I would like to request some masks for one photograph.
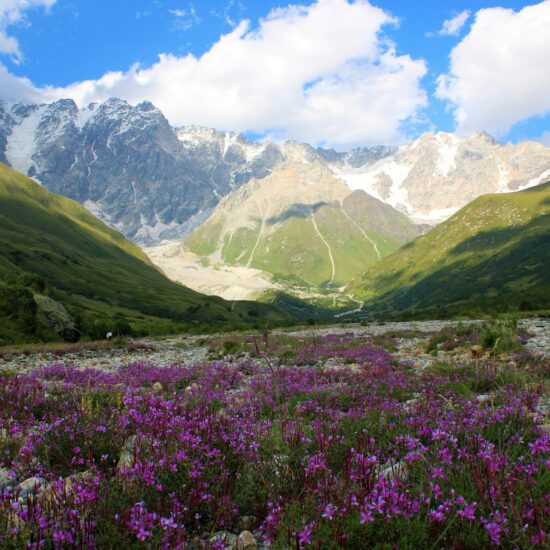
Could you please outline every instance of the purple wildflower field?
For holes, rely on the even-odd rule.
[[[550,440],[540,406],[550,372],[550,362],[525,352],[515,354],[513,367],[492,359],[441,365],[419,371],[376,344],[357,340],[352,333],[296,343],[291,351],[275,346],[261,351],[246,338],[242,343],[260,351],[240,359],[185,366],[136,363],[111,371],[54,364],[26,373],[0,374],[0,465],[2,469],[0,505],[0,548],[159,548],[163,549],[236,548],[325,549],[348,548],[547,548],[550,511]],[[244,530],[253,538],[239,537]]]

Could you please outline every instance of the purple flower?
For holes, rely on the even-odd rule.
[[[485,522],[485,527],[490,537],[492,543],[498,545],[500,544],[502,528],[498,523],[494,522]]]
[[[303,545],[308,545],[312,544],[312,539],[311,537],[315,524],[314,520],[308,524],[303,524],[303,529],[297,533],[299,543]]]
[[[330,503],[325,506],[324,512],[322,513],[322,517],[327,518],[325,519],[333,520],[334,518],[334,514],[337,510],[337,507],[335,506],[331,503]]]

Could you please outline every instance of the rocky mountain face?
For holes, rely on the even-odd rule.
[[[299,279],[309,285],[328,288],[336,288],[346,283],[354,276],[421,232],[407,217],[363,191],[353,191],[322,163],[311,159],[307,148],[289,143],[281,148],[285,162],[263,179],[253,179],[221,200],[209,219],[184,240],[184,249],[200,257],[205,264],[241,266],[263,271],[280,278]]]
[[[415,221],[433,224],[443,221],[463,206],[483,194],[515,191],[537,185],[550,176],[550,149],[535,141],[502,145],[483,132],[474,133],[463,139],[453,134],[440,132],[436,134],[426,133],[419,138],[398,148],[377,149],[378,155],[364,156],[360,150],[326,159],[329,167],[353,189],[362,189],[411,217]]]
[[[272,165],[280,161],[280,155],[275,145],[255,145],[239,136],[189,127],[176,131],[151,103],[145,102],[134,107],[122,100],[111,99],[102,104],[92,104],[80,111],[72,100],[61,100],[48,105],[16,105],[9,109],[0,106],[0,158],[19,171],[34,178],[49,190],[77,200],[109,224],[136,242],[144,243],[180,238],[207,216],[220,198],[252,177],[264,177]]]
[[[115,98],[79,110],[73,100],[62,100],[46,105],[0,105],[0,160],[40,182],[48,189],[79,201],[110,225],[140,244],[154,244],[166,240],[180,239],[206,220],[220,199],[251,180],[263,178],[293,158],[308,163],[321,163],[355,190],[362,190],[418,221],[433,224],[442,221],[468,202],[485,193],[513,191],[536,185],[550,175],[550,149],[537,142],[501,145],[485,133],[475,133],[465,138],[445,133],[427,134],[398,148],[381,146],[360,148],[344,153],[298,144],[254,143],[241,135],[192,126],[172,128],[161,112],[147,101],[135,106]]]

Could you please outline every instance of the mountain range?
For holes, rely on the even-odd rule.
[[[336,175],[346,181],[352,190],[362,190],[395,208],[418,222],[438,223],[478,196],[488,193],[514,191],[540,183],[550,176],[550,149],[537,142],[501,145],[485,133],[476,133],[464,138],[445,133],[427,133],[399,147],[374,146],[355,149],[344,153],[297,143],[253,142],[238,134],[191,126],[173,128],[160,111],[147,101],[133,107],[121,99],[114,98],[81,109],[70,99],[43,105],[0,105],[0,160],[43,184],[47,189],[78,201],[134,242],[151,245],[183,238],[207,219],[220,199],[252,179],[261,179],[288,162],[287,152],[300,149],[302,160],[323,164]]]
[[[171,277],[198,290],[228,297],[260,297],[260,291],[272,288],[287,290],[293,286],[299,296],[319,289],[336,290],[379,260],[422,232],[424,228],[413,224],[405,215],[362,191],[353,191],[322,163],[303,158],[301,148],[289,143],[282,148],[286,161],[265,178],[251,180],[222,199],[208,220],[186,237],[180,247],[162,246],[145,251]]]
[[[510,295],[515,308],[540,302],[536,289],[544,288],[536,251],[545,249],[548,234],[546,202],[534,202],[550,177],[550,149],[537,141],[501,144],[482,131],[463,137],[448,133],[427,133],[398,147],[380,145],[339,152],[296,142],[252,141],[239,134],[194,126],[172,127],[159,109],[147,101],[134,106],[115,98],[79,109],[71,99],[47,104],[0,105],[0,160],[34,180],[33,184],[2,168],[4,180],[19,183],[19,188],[4,185],[4,273],[36,273],[48,280],[53,292],[69,310],[110,316],[115,310],[138,326],[142,319],[175,323],[210,322],[247,323],[269,318],[283,322],[286,316],[277,308],[225,302],[196,292],[234,300],[251,299],[278,304],[300,318],[320,308],[333,314],[431,310],[443,304],[456,310],[469,303],[468,286],[479,280],[478,304],[498,306],[497,293]],[[39,197],[38,204],[49,204],[49,222],[35,202],[24,201],[28,220],[38,211],[39,227],[9,218],[14,196]],[[114,264],[103,264],[97,246],[88,249],[90,227],[96,233],[100,225],[102,237],[116,241]],[[59,217],[73,217],[76,210],[80,232],[60,239]],[[114,278],[114,292],[100,286],[104,273]],[[159,266],[170,278],[198,292],[169,281],[153,264]],[[129,288],[121,273],[132,272]],[[48,232],[49,223],[57,232],[54,239]],[[464,243],[476,241],[473,253]],[[54,245],[53,257],[46,249]],[[156,287],[164,290],[154,297]]]

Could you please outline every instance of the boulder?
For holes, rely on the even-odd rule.
[[[242,531],[238,537],[236,546],[236,550],[257,550],[257,543],[253,535],[250,531]]]
[[[135,448],[137,437],[136,435],[130,435],[125,441],[123,445],[117,467],[118,470],[122,470],[129,469],[133,467],[135,463]]]
[[[66,341],[73,342],[77,341],[80,335],[74,320],[68,313],[63,304],[47,296],[35,293],[34,298],[37,308],[37,319],[42,325],[51,330],[61,337]]]
[[[28,498],[32,499],[37,496],[42,492],[46,485],[46,481],[44,479],[37,477],[32,477],[25,480],[18,485],[15,490],[17,497],[19,502],[25,502]]]

